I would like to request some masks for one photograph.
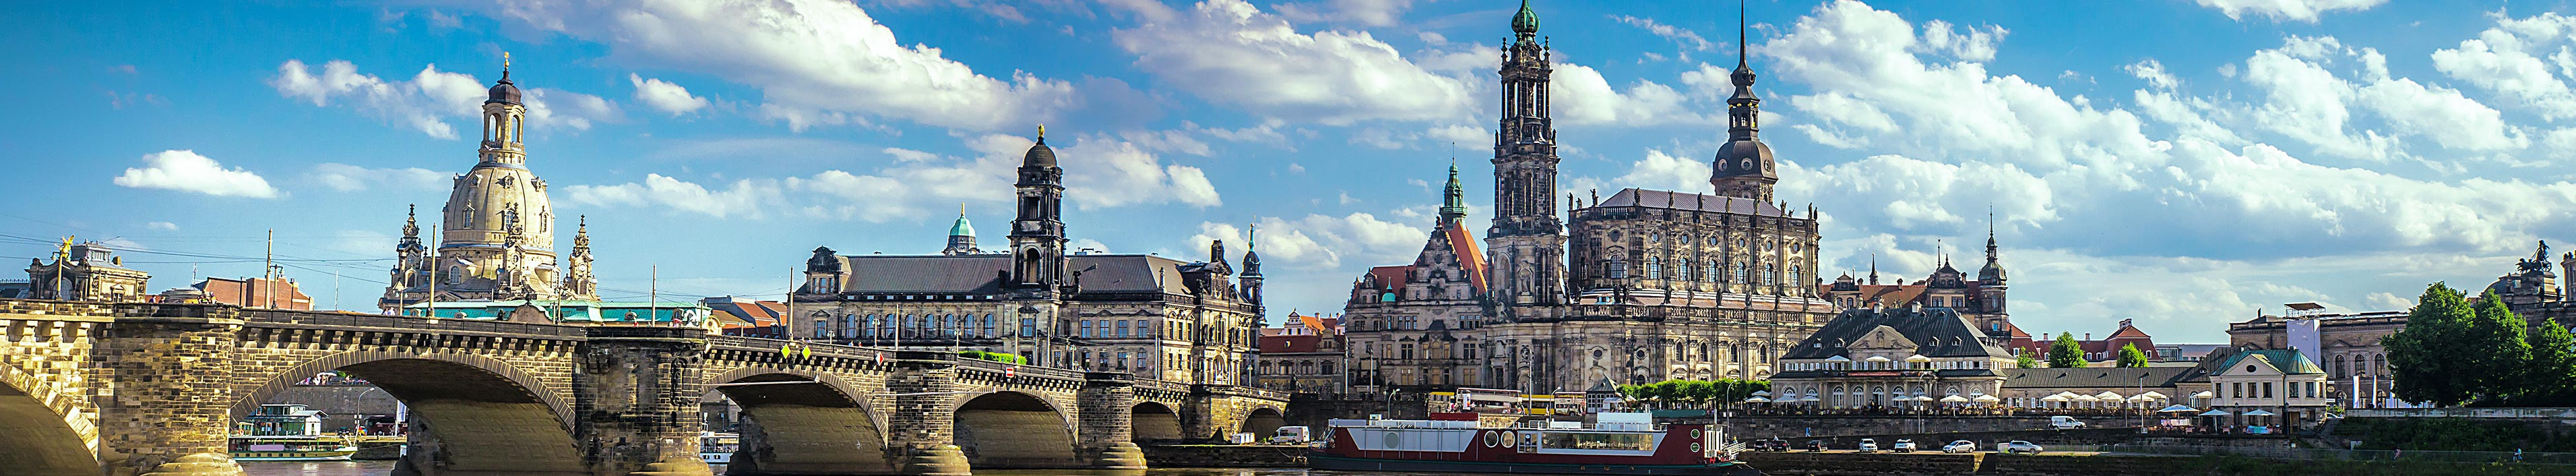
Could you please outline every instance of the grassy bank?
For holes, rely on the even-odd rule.
[[[2488,463],[2484,464],[2390,461],[2283,461],[2231,456],[2198,456],[2175,459],[2176,474],[2199,475],[2302,475],[2329,476],[2531,476],[2576,474],[2576,467],[2545,465]]]

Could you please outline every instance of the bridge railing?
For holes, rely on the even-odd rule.
[[[755,351],[769,353],[779,353],[791,340],[719,335],[708,335],[707,339],[711,348]],[[875,359],[881,356],[892,358],[892,350],[886,350],[827,343],[817,344],[799,343],[799,356],[808,347],[813,355],[858,359]]]
[[[962,368],[976,369],[994,372],[1003,372],[1007,369],[1016,368],[1013,372],[1017,375],[1073,380],[1078,381],[1086,379],[1086,373],[1082,371],[1018,364],[1014,364],[980,359],[960,358],[958,365]]]
[[[552,337],[576,339],[588,336],[590,332],[583,326],[537,323],[460,319],[446,319],[343,312],[276,310],[270,309],[239,309],[239,313],[244,320],[256,326],[263,325],[348,327],[372,330],[383,330],[505,334],[517,337]]]

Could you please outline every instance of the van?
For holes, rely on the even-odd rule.
[[[2052,416],[2050,423],[2051,429],[2062,430],[2084,428],[2086,424],[2069,416]]]
[[[1271,444],[1287,444],[1302,445],[1308,443],[1311,439],[1310,428],[1305,426],[1281,426],[1267,442]]]

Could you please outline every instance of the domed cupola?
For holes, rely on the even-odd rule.
[[[1025,154],[1023,166],[1028,167],[1057,167],[1055,155],[1051,148],[1044,142],[1043,127],[1041,127],[1041,131],[1034,144]]]
[[[1517,35],[1524,36],[1535,35],[1541,25],[1538,16],[1528,3],[1527,0],[1523,0],[1521,7],[1512,20],[1512,28]]]
[[[521,91],[509,78],[509,72],[505,66],[504,74],[488,91],[487,103],[521,104]]]

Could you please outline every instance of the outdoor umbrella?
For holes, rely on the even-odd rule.
[[[2072,399],[2062,394],[2052,395],[2039,398],[2041,401],[2054,402],[2066,402],[2072,400]]]
[[[1891,360],[1883,356],[1871,356],[1864,360],[1870,362],[1879,363],[1888,362]]]
[[[1760,396],[1755,396],[1743,400],[1747,403],[1766,403],[1771,401],[1770,399]]]
[[[1965,403],[1971,401],[1970,399],[1956,395],[1949,395],[1939,399],[1939,401],[1947,403]]]
[[[1851,360],[1845,356],[1839,355],[1834,355],[1825,360],[1831,362],[1850,362]]]
[[[2191,395],[2190,398],[2203,399],[2214,397],[2214,391],[2208,391],[2204,391],[2198,392]]]
[[[2123,398],[2122,396],[2114,392],[2108,391],[2093,395],[2100,400],[2118,400]]]
[[[1757,391],[1752,393],[1752,395],[1757,396],[1761,396],[1766,397],[1774,395],[1766,390],[1761,391]]]
[[[2090,395],[2079,395],[2072,398],[2073,401],[2096,402],[2103,400],[2098,397]]]
[[[2229,416],[2233,414],[2222,410],[2217,410],[2213,409],[2205,412],[2199,413],[2198,416]]]
[[[2156,399],[2165,399],[2170,398],[2165,395],[2154,391],[2147,391],[2136,396],[2139,397],[2144,397]]]
[[[2159,410],[2157,411],[2160,413],[2195,412],[2201,411],[2197,409],[2182,405],[2172,405]]]
[[[2000,398],[1990,395],[1978,395],[1972,398],[1973,401],[1984,403],[1992,403],[2001,402]]]
[[[2250,411],[2243,414],[2245,416],[2272,416],[2277,414],[2264,410],[2258,409],[2256,410]]]

